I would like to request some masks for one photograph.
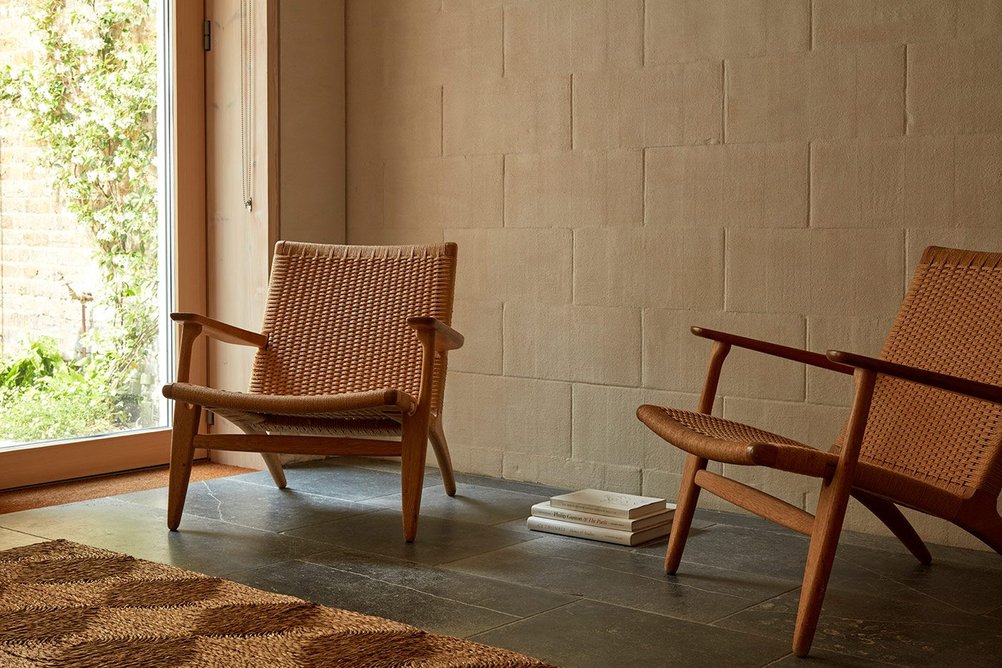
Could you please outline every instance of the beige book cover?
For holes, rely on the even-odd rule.
[[[585,489],[551,497],[550,502],[553,507],[586,512],[614,517],[620,517],[634,519],[663,511],[666,503],[665,498],[647,497],[606,491],[594,489]]]

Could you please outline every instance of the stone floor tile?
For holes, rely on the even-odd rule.
[[[768,664],[768,668],[804,668],[808,661],[811,668],[867,668],[879,666],[895,666],[900,664],[891,664],[839,654],[823,650],[812,649],[809,659],[797,657],[791,653],[778,661]]]
[[[683,584],[690,573],[698,573],[697,566],[713,565],[733,571],[774,577],[798,583],[802,582],[808,544],[806,537],[794,534],[786,535],[721,524],[699,531],[692,531],[676,575]],[[886,599],[920,605],[929,595],[913,586],[904,578],[920,565],[910,555],[870,550],[856,546],[841,546],[837,552],[828,587],[830,591],[866,594],[877,592]],[[897,571],[873,569],[875,564],[887,563],[907,555]],[[892,571],[901,577],[897,579],[890,577]],[[968,605],[975,606],[974,596]],[[961,596],[955,595],[955,600],[962,601]],[[857,555],[853,560],[847,555]]]
[[[476,641],[520,651],[567,668],[587,668],[677,666],[717,668],[722,667],[762,666],[789,653],[787,643],[730,631],[591,600],[583,600],[471,637]]]
[[[530,543],[510,547],[449,563],[442,567],[474,575],[542,588],[571,596],[577,596],[678,618],[706,622],[721,618],[788,589],[786,583],[771,589],[766,586],[750,598],[742,598],[740,588],[725,594],[680,584],[680,580],[666,578],[651,567],[652,576],[637,575],[571,559],[548,556],[545,549]]]
[[[483,578],[455,571],[343,548],[336,549],[307,557],[303,560],[390,584],[409,588],[432,595],[521,617],[529,616],[574,601],[577,597],[552,592],[546,589],[530,587],[494,579]]]
[[[829,590],[826,595],[814,644],[815,648],[870,661],[909,666],[923,665],[979,667],[998,666],[999,650],[1002,646],[1002,630],[996,621],[962,613],[951,607],[928,599],[921,604],[908,604],[880,596]],[[799,600],[799,589],[749,608],[717,622],[715,626],[787,640],[791,639]]]
[[[184,506],[184,517],[191,515],[274,532],[281,532],[316,523],[334,521],[380,509],[376,506],[290,489],[281,490],[274,487],[248,483],[237,478],[214,479],[190,484]],[[160,488],[117,496],[120,500],[163,510],[167,508],[167,488]]]
[[[224,577],[231,572],[250,569],[327,550],[325,544],[193,516],[183,518],[179,532],[168,531],[164,511],[120,501],[112,497],[0,515],[0,527],[17,530],[50,539],[62,538],[85,544],[117,551],[137,557],[190,569],[210,575]]]
[[[376,497],[399,493],[401,486],[398,460],[393,468],[382,463],[365,466],[353,465],[354,460],[327,459],[294,464],[285,467],[288,489],[353,501],[362,501]],[[274,488],[274,483],[267,470],[233,477],[237,480]],[[430,486],[442,484],[437,469],[427,468],[423,486]]]
[[[470,486],[460,484],[454,497],[447,496],[442,486],[426,487],[423,493],[421,507],[421,517],[430,516],[478,524],[493,525],[514,520],[524,520],[529,514],[533,504],[545,501],[548,497],[491,487]],[[367,500],[369,504],[389,508],[400,509],[402,497],[399,493]]]
[[[319,564],[299,561],[292,561],[235,574],[232,579],[257,588],[297,596],[317,603],[373,615],[414,625],[431,632],[463,637],[518,620],[518,617],[480,606],[467,605],[456,600],[434,595],[403,585],[390,584],[384,581]]]
[[[571,541],[559,536],[548,536],[523,544],[520,548],[535,554],[573,561],[627,574],[640,576],[746,600],[749,604],[767,599],[800,586],[800,581],[787,580],[698,564],[690,564],[684,577],[666,575],[663,566],[664,557],[662,549],[652,554],[636,548],[578,540]]]
[[[1002,571],[1002,557],[992,549],[968,549],[943,545],[927,544],[934,562],[947,561],[984,570]],[[910,554],[897,538],[890,536],[866,534],[852,531],[843,531],[840,537],[840,548],[846,546],[862,547],[905,555]]]
[[[384,510],[339,520],[307,526],[283,534],[296,537],[426,564],[437,564],[463,558],[528,540],[515,532],[498,528],[422,515],[418,523],[417,538],[414,543],[404,543],[402,535],[401,512]]]
[[[933,558],[933,563],[926,565],[921,564],[908,552],[882,552],[857,546],[840,546],[839,557],[843,562],[852,563],[896,584],[971,614],[984,614],[997,609],[1002,601],[1002,571],[985,568],[980,565],[958,562],[945,558]],[[995,555],[995,559],[1002,561],[1002,557]]]

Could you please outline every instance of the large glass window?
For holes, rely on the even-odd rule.
[[[164,0],[0,0],[0,377],[0,452],[32,445],[137,432],[164,431],[170,417],[159,390],[170,374],[173,334],[166,316],[174,300],[174,186],[173,79],[174,15]]]

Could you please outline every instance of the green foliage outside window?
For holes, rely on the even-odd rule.
[[[22,122],[32,140],[41,147],[41,164],[67,208],[89,232],[103,283],[95,304],[110,314],[110,325],[91,329],[82,337],[80,360],[63,360],[51,341],[36,340],[21,358],[0,363],[2,410],[0,414],[0,438],[35,440],[81,435],[137,426],[155,420],[156,405],[144,399],[143,384],[156,364],[158,267],[156,143],[157,66],[155,12],[149,0],[26,0],[41,47],[40,57],[28,65],[0,69],[0,106]],[[22,374],[37,361],[41,366]]]
[[[62,438],[67,436],[111,431],[115,426],[112,402],[98,370],[86,360],[67,361],[63,359],[56,341],[49,337],[41,337],[31,344],[25,354],[0,368],[0,401],[3,405],[0,427],[4,438],[27,441]]]

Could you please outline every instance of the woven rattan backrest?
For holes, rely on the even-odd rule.
[[[925,251],[880,356],[890,361],[994,384],[1002,384],[1002,253],[986,253],[931,247]],[[962,497],[979,488],[996,495],[1002,483],[1002,406],[880,375],[877,382],[860,459],[921,479]]]
[[[330,394],[392,388],[418,396],[421,370],[421,347],[413,329],[405,323],[408,316],[431,316],[451,325],[457,247],[452,243],[423,246],[343,246],[299,243],[283,241],[276,245],[262,332],[269,336],[268,346],[255,357],[250,391],[256,393],[306,395]],[[440,408],[446,368],[444,354],[436,365],[432,410]]]

